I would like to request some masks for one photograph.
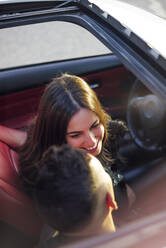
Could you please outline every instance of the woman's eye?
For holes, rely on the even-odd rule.
[[[70,136],[70,138],[76,138],[80,136],[80,134],[77,134]]]
[[[94,123],[96,124],[92,125],[92,128],[96,128],[101,124],[99,123]]]

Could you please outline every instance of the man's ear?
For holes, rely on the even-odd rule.
[[[116,200],[112,200],[114,199],[112,198],[110,193],[108,192],[107,191],[106,198],[106,204],[108,208],[111,207],[115,210],[118,209],[117,204],[115,201]]]

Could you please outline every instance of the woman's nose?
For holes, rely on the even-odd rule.
[[[86,140],[86,144],[88,148],[91,147],[93,147],[95,145],[96,141],[95,134],[94,136],[93,132],[88,132],[87,135]]]

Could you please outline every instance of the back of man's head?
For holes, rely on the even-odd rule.
[[[69,145],[65,145],[61,147],[52,146],[48,150],[44,155],[40,163],[40,169],[36,183],[34,196],[36,201],[39,212],[44,218],[47,223],[51,226],[57,230],[61,232],[74,232],[79,230],[88,224],[89,221],[91,221],[96,204],[97,198],[97,194],[95,188],[94,182],[91,171],[89,166],[89,162],[92,158],[86,152],[76,149],[71,148]]]

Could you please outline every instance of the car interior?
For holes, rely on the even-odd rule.
[[[138,83],[134,75],[121,64],[117,59],[115,55],[107,55],[96,58],[77,60],[58,63],[51,63],[46,65],[30,66],[18,69],[5,70],[0,73],[0,84],[4,84],[4,93],[2,88],[0,99],[0,124],[10,128],[14,132],[13,128],[21,132],[26,130],[29,124],[36,114],[39,101],[44,88],[50,80],[61,72],[67,72],[81,76],[87,81],[96,92],[100,99],[102,104],[108,113],[110,113],[113,119],[119,119],[127,121],[127,117],[128,107],[133,89],[133,85]],[[1,201],[0,222],[1,238],[0,242],[8,247],[9,240],[17,244],[17,247],[23,245],[29,247],[37,243],[43,223],[41,219],[37,214],[32,200],[24,193],[19,181],[19,167],[17,161],[17,152],[10,145],[7,139],[5,143],[0,141],[0,195]],[[150,185],[154,184],[158,179],[152,179],[149,183],[147,179],[143,184],[141,181],[143,177],[149,178],[148,174],[155,170],[159,168],[165,173],[160,149],[155,152],[148,151],[134,142],[131,134],[129,132],[121,142],[120,151],[123,156],[127,158],[127,162],[122,170],[128,182],[138,194],[138,199],[141,190],[149,190]],[[142,90],[138,97],[144,94],[149,94],[149,90],[143,86],[139,86]],[[78,68],[83,68],[89,64],[88,72],[81,73]],[[99,64],[103,64],[103,68],[99,70],[98,68]],[[164,174],[157,176],[161,179]],[[4,132],[4,130],[0,128],[0,132]],[[8,243],[4,238],[7,236]],[[149,143],[144,145],[148,147]],[[26,81],[30,81],[29,85]]]
[[[154,214],[164,210],[165,206],[164,198],[165,178],[166,173],[165,160],[166,137],[165,132],[165,120],[166,116],[165,109],[165,101],[160,94],[157,94],[152,85],[141,81],[141,76],[129,69],[128,58],[124,51],[129,51],[130,42],[125,44],[123,52],[127,58],[125,62],[118,54],[119,47],[115,47],[118,53],[111,52],[107,40],[105,43],[109,49],[109,52],[97,54],[73,57],[69,58],[61,57],[55,60],[31,62],[26,64],[23,63],[7,66],[12,60],[9,55],[12,49],[14,55],[13,60],[16,63],[19,57],[15,51],[14,43],[20,42],[19,51],[24,47],[25,34],[24,25],[27,26],[27,33],[32,43],[36,40],[35,32],[29,34],[29,24],[37,22],[51,22],[55,19],[54,15],[57,10],[53,9],[53,14],[47,10],[42,17],[42,9],[39,9],[37,2],[34,5],[38,12],[36,17],[30,7],[26,6],[23,12],[23,16],[17,18],[18,12],[7,16],[8,6],[4,8],[4,13],[0,26],[3,37],[8,37],[6,30],[12,33],[8,44],[4,38],[4,48],[1,44],[2,59],[6,51],[8,59],[5,67],[1,66],[6,62],[0,61],[0,136],[7,137],[2,141],[0,140],[0,244],[1,248],[37,248],[41,230],[44,224],[44,222],[38,214],[33,202],[25,193],[21,184],[19,176],[20,168],[18,162],[18,156],[17,149],[11,144],[9,136],[16,136],[19,132],[26,132],[29,125],[37,113],[39,101],[45,87],[53,78],[65,73],[77,75],[85,79],[96,93],[99,98],[104,109],[111,115],[112,119],[122,120],[126,122],[129,130],[120,141],[119,153],[124,158],[125,164],[118,169],[124,174],[126,181],[135,192],[136,198],[132,208],[133,218],[126,221],[125,225],[140,219]],[[83,22],[79,16],[77,22],[74,18],[75,11],[79,8],[70,6],[70,0],[69,3],[69,12],[73,11],[73,15],[64,15],[64,9],[60,10],[58,20],[75,22],[81,26],[84,26],[103,41],[97,32],[103,30],[99,24],[99,29],[94,30],[93,26]],[[29,39],[25,47],[20,56],[21,60],[27,54],[31,57],[37,56],[38,41],[33,51],[30,52]],[[13,37],[12,28],[20,25],[23,31],[23,40],[16,40],[10,41],[11,37]],[[62,45],[63,50],[67,53],[65,49],[70,43],[75,42],[75,33],[72,38]],[[50,37],[48,31],[45,35],[39,37],[39,42],[49,43],[43,39]],[[142,56],[141,63],[145,59],[150,60],[140,49],[136,49]],[[74,48],[79,47],[79,52],[87,45],[83,44],[81,48],[79,41]],[[112,38],[118,32],[112,29]],[[27,7],[30,14],[24,13]],[[56,46],[53,39],[52,49]],[[104,31],[106,34],[108,26],[106,25]],[[44,3],[51,8],[51,3]],[[13,5],[14,12],[18,9]],[[52,36],[48,39],[51,44]],[[152,60],[151,66],[156,65]],[[93,48],[94,43],[89,40]],[[53,57],[54,55],[53,50],[50,49]],[[164,75],[163,68],[160,75]],[[40,55],[44,54],[44,49],[42,51]],[[30,59],[26,56],[25,61]],[[124,43],[126,39],[121,39]],[[9,129],[2,128],[7,126]],[[19,5],[20,10],[23,7]],[[6,17],[10,18],[5,21]],[[51,29],[54,31],[53,25]]]

